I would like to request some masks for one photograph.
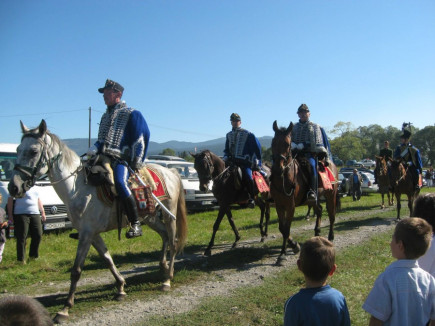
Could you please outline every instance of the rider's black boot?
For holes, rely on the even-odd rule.
[[[248,200],[248,208],[254,208],[255,206],[255,202],[254,200],[255,196],[254,185],[254,181],[252,180],[247,176],[246,175],[245,181],[245,185],[249,194],[250,198]]]
[[[310,188],[307,195],[307,202],[310,204],[314,204],[317,200],[317,188],[316,175],[316,171],[311,171],[310,182]]]
[[[131,226],[129,230],[127,231],[126,236],[127,238],[131,238],[140,236],[142,235],[142,231],[138,217],[138,213],[136,203],[134,198],[132,194],[130,196],[123,200],[124,208]]]

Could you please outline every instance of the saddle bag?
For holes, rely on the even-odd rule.
[[[136,201],[138,212],[140,216],[149,215],[150,215],[154,214],[155,210],[155,200],[152,195],[152,191],[150,186],[138,186],[136,187],[131,189]]]

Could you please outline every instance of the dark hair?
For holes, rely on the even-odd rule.
[[[10,296],[0,299],[0,326],[25,326],[29,325],[36,326],[50,326],[54,324],[48,312],[44,306],[35,299],[29,297],[16,295],[18,296]]]
[[[306,241],[302,247],[299,259],[300,261],[300,268],[306,277],[314,281],[321,281],[326,280],[335,263],[335,249],[332,243],[325,238],[317,236]]]
[[[406,218],[399,221],[395,228],[394,235],[394,240],[397,242],[402,241],[404,248],[405,257],[408,259],[416,259],[424,255],[429,247],[431,242],[432,234],[432,228],[428,222],[421,218],[417,217],[410,218]]]
[[[435,230],[435,193],[428,193],[423,195],[424,194],[420,195],[414,200],[413,216],[422,218],[428,222],[432,227],[433,230]]]

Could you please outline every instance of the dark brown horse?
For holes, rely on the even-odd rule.
[[[410,217],[413,216],[412,213],[413,200],[417,197],[420,191],[415,188],[416,185],[413,182],[411,173],[405,165],[400,160],[392,159],[390,168],[391,174],[391,185],[396,198],[397,216],[397,220],[400,220],[400,214],[401,204],[400,200],[401,194],[406,194],[408,198],[408,206],[410,213]]]
[[[218,215],[213,227],[213,233],[208,246],[205,251],[205,255],[211,255],[211,249],[213,246],[216,233],[223,218],[226,214],[235,236],[235,240],[233,247],[237,246],[238,242],[241,238],[233,219],[230,207],[230,204],[247,202],[248,194],[242,187],[238,187],[235,178],[237,178],[236,174],[232,173],[230,168],[226,168],[223,160],[209,150],[205,150],[197,154],[189,153],[195,158],[194,166],[198,174],[200,182],[200,191],[208,191],[208,185],[213,179],[213,193],[218,203],[219,207]],[[269,193],[260,193],[256,196],[255,201],[261,211],[260,226],[261,242],[267,237],[268,225],[270,217],[270,205],[268,201]],[[265,224],[262,223],[265,217]],[[268,169],[266,166],[262,169]]]
[[[283,237],[283,242],[281,252],[276,263],[280,265],[285,258],[287,243],[295,254],[300,250],[299,244],[293,240],[290,234],[291,225],[296,206],[306,205],[306,195],[309,188],[308,176],[306,176],[300,162],[291,155],[291,133],[293,126],[291,122],[288,128],[278,128],[276,120],[273,124],[273,129],[275,133],[272,143],[273,165],[270,180],[270,184],[271,194],[274,200],[279,221],[279,229]],[[334,227],[337,205],[339,204],[338,187],[338,181],[332,183],[332,189],[328,190],[323,189],[320,176],[319,181],[318,197],[324,196],[330,222],[328,239],[332,241],[334,238]],[[322,207],[318,201],[313,207],[315,213],[317,217],[314,232],[316,236],[320,235],[320,231],[322,212]],[[338,174],[336,166],[331,162],[328,167],[337,181],[338,179]]]
[[[376,156],[376,169],[378,185],[382,200],[381,207],[383,209],[385,208],[384,199],[384,195],[387,194],[388,200],[388,205],[390,206],[394,205],[394,196],[391,190],[390,183],[390,177],[388,173],[388,167],[387,162],[384,157],[380,156]],[[390,198],[390,194],[391,192],[391,196]]]

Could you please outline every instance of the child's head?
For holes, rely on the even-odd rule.
[[[46,309],[40,302],[35,299],[29,297],[18,295],[10,296],[0,299],[0,324],[6,326],[21,325],[49,326],[53,325],[53,322],[48,311]]]
[[[414,202],[413,216],[422,218],[428,222],[432,227],[433,230],[435,230],[435,193],[428,193],[423,195],[419,195]]]
[[[316,236],[306,241],[302,247],[298,263],[299,268],[304,274],[306,278],[316,282],[325,281],[330,273],[334,270],[335,264],[335,249],[332,243],[325,238]]]
[[[432,227],[424,219],[415,217],[417,218],[405,218],[397,223],[392,239],[392,249],[394,258],[400,258],[394,253],[393,244],[399,245],[401,241],[400,247],[405,259],[416,259],[425,254],[430,245],[432,236]]]

